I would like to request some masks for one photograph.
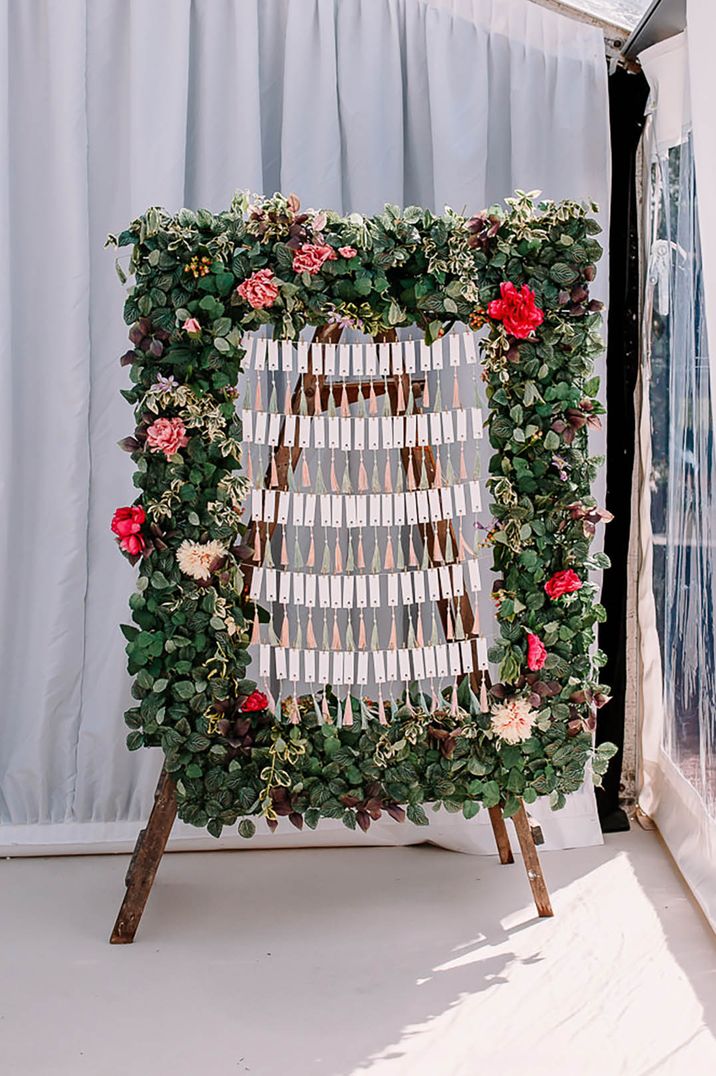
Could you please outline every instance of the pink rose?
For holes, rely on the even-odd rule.
[[[185,447],[188,443],[185,426],[180,418],[157,418],[147,430],[147,444],[152,452],[163,452],[167,459],[176,454],[181,447]]]
[[[190,317],[185,320],[182,326],[183,330],[190,334],[200,334],[202,330],[200,323],[196,318]]]
[[[571,569],[556,572],[547,582],[544,587],[546,593],[553,600],[557,599],[562,596],[580,590],[583,584],[580,577]]]
[[[487,312],[491,318],[502,321],[507,333],[519,339],[527,339],[543,321],[544,317],[543,311],[536,305],[534,292],[525,284],[519,290],[510,281],[500,284],[500,299],[491,301],[488,305]]]
[[[547,656],[547,651],[543,643],[539,637],[531,633],[527,633],[527,649],[528,667],[530,671],[538,671],[544,666]]]
[[[357,250],[350,246],[345,246],[338,249],[338,252],[343,258],[350,259],[357,255]]]
[[[313,276],[319,272],[325,261],[336,259],[336,252],[329,245],[317,245],[305,243],[294,254],[292,265],[294,272],[299,273],[306,272]]]
[[[239,295],[255,309],[270,307],[275,301],[279,294],[279,288],[275,281],[273,272],[269,269],[262,269],[257,271],[239,285],[236,290]]]
[[[111,524],[111,530],[116,535],[121,549],[132,556],[136,556],[144,551],[146,544],[145,539],[141,532],[142,526],[146,520],[145,510],[139,505],[118,508],[115,512]]]

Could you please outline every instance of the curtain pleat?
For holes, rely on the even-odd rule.
[[[8,73],[0,96],[0,207],[5,272],[0,273],[0,658],[0,821],[31,834],[46,824],[118,824],[146,816],[160,760],[155,752],[127,753],[122,713],[131,699],[121,633],[135,573],[117,553],[108,527],[114,507],[134,499],[130,464],[115,444],[130,429],[131,411],[118,392],[127,379],[116,358],[127,348],[120,286],[104,239],[154,203],[175,211],[184,204],[222,209],[236,189],[295,191],[306,205],[372,213],[388,201],[477,211],[519,186],[553,195],[609,201],[606,70],[600,32],[518,0],[110,0],[36,0],[31,5],[0,0],[0,54]]]

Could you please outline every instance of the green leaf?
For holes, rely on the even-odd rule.
[[[238,828],[238,832],[240,836],[246,839],[250,839],[255,835],[256,829],[254,822],[252,820],[244,818],[239,824]]]

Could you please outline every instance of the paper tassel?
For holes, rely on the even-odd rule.
[[[311,481],[309,468],[306,456],[304,454],[302,461],[302,485],[304,489],[310,490],[311,486]]]
[[[459,475],[461,481],[466,481],[468,477],[466,468],[464,450],[464,446],[461,445],[460,452]]]
[[[455,641],[461,641],[465,639],[465,634],[460,605],[458,603],[455,619]]]
[[[396,472],[395,492],[401,494],[404,492],[404,487],[403,468],[399,462],[398,464]]]
[[[296,725],[300,722],[300,714],[297,706],[291,706],[289,713],[289,723]]]
[[[441,383],[439,373],[436,378],[436,390],[433,402],[433,411],[438,412],[442,410],[442,402]]]
[[[350,618],[347,623],[345,635],[345,650],[352,653],[356,650],[354,634]]]
[[[392,413],[390,395],[388,391],[387,376],[384,380],[384,389],[381,413],[383,417],[389,417]]]
[[[322,631],[322,650],[327,651],[330,649],[329,644],[327,618],[325,611],[324,611]]]
[[[281,567],[286,568],[289,566],[289,562],[285,527],[284,525],[282,535],[281,554],[280,561]]]
[[[343,713],[343,718],[342,722],[343,726],[349,727],[353,725],[353,709],[350,695],[347,695],[345,701]]]
[[[253,558],[256,563],[260,565],[261,559],[261,538],[258,526],[256,526],[254,533],[254,551]]]
[[[269,484],[269,488],[276,489],[278,486],[278,475],[275,455],[272,451],[271,458]]]
[[[422,648],[424,645],[424,638],[421,612],[418,607],[416,619],[416,643],[417,647]]]
[[[319,495],[326,493],[326,487],[323,473],[321,453],[319,451],[317,466],[315,489],[316,494]]]
[[[401,539],[399,535],[396,538],[397,547],[396,564],[396,569],[401,572],[405,570],[405,562]]]
[[[261,378],[257,376],[255,391],[254,406],[254,410],[258,412],[263,410],[262,392],[261,385]]]
[[[286,415],[290,414],[292,410],[292,396],[290,384],[287,378],[286,383],[284,398],[284,405],[283,410]]]
[[[332,649],[338,651],[343,650],[343,647],[336,614],[334,611],[333,618],[332,643]]]
[[[320,573],[325,575],[330,574],[331,567],[330,569],[331,562],[329,545],[328,546],[327,540],[324,544]]]
[[[457,684],[455,680],[452,687],[451,708],[451,715],[453,718],[457,718],[458,708],[458,701]]]
[[[368,478],[365,466],[363,453],[361,451],[358,472],[358,493],[366,493],[368,490]]]
[[[486,713],[489,711],[489,706],[485,674],[483,672],[481,680],[480,691],[480,706],[481,712]]]
[[[453,375],[452,402],[452,409],[459,409],[461,405],[460,398],[459,385],[457,373],[457,369],[455,367]]]
[[[303,648],[303,637],[300,619],[298,619],[296,629],[295,638],[293,642],[293,646],[295,649],[300,650]]]
[[[445,471],[445,481],[447,485],[454,485],[456,482],[456,478],[452,462],[452,457],[449,449],[448,448],[447,457],[447,465]]]
[[[366,418],[365,400],[362,381],[358,387],[357,414],[359,418]]]
[[[460,528],[459,549],[460,551],[458,559],[463,560],[474,556],[474,551],[465,539],[462,524]]]
[[[438,564],[443,562],[443,554],[440,545],[437,527],[436,526],[433,535],[433,551],[432,556],[433,564]]]
[[[287,489],[291,492],[295,492],[296,488],[295,475],[291,459],[289,458],[288,462],[287,475]]]
[[[311,532],[311,536],[308,556],[306,560],[306,567],[315,567],[315,540],[313,532]]]
[[[393,610],[391,618],[391,629],[388,647],[391,650],[397,650],[397,630],[395,617],[395,613]]]
[[[433,605],[432,609],[431,626],[431,636],[429,645],[434,646],[438,645],[438,634],[437,623],[435,617],[435,608]]]
[[[282,625],[280,639],[280,645],[286,649],[289,645],[289,624],[287,610],[284,606],[284,612]]]
[[[427,372],[425,375],[423,395],[423,406],[426,410],[430,408],[430,397],[429,378]]]
[[[271,547],[271,543],[267,536],[264,548],[263,563],[263,567],[273,568],[275,566]]]
[[[259,645],[261,641],[260,623],[258,615],[258,610],[256,610],[254,615],[251,639],[251,645]]]
[[[347,390],[345,381],[343,383],[341,398],[341,417],[350,417],[350,408]]]
[[[449,564],[453,562],[454,558],[454,551],[451,526],[446,528],[445,547],[445,562]]]
[[[392,570],[395,566],[392,541],[392,536],[389,534],[387,541],[383,568],[387,571]]]
[[[384,471],[384,480],[383,491],[386,493],[393,493],[392,472],[390,462],[390,454],[386,454],[386,459]]]
[[[450,605],[446,605],[445,614],[445,633],[447,640],[452,641],[454,640],[454,632],[452,612]]]
[[[417,553],[416,553],[413,539],[412,528],[411,529],[409,539],[409,566],[412,568],[418,568],[418,562]]]
[[[407,485],[409,491],[415,491],[416,487],[414,468],[413,457],[412,452],[408,460],[407,472]]]
[[[308,415],[308,406],[307,399],[304,388],[302,382],[299,403],[299,415],[304,416]]]
[[[377,400],[374,387],[374,384],[371,380],[369,395],[369,414],[372,418],[378,415],[378,411]]]
[[[374,651],[379,649],[379,639],[377,625],[376,621],[374,616],[371,632],[371,638],[370,649]]]
[[[374,548],[371,564],[371,574],[378,574],[381,570],[381,565],[380,552],[378,547],[377,532],[375,533]]]
[[[403,377],[398,377],[397,400],[397,407],[396,409],[398,414],[402,414],[405,410],[406,405],[403,384]]]
[[[339,538],[337,536],[334,554],[334,573],[340,576],[343,572],[342,552]]]
[[[371,476],[371,491],[374,493],[381,493],[381,486],[378,472],[376,455],[374,454],[372,471]]]
[[[429,488],[425,455],[425,450],[423,450],[422,457],[420,482],[419,487],[421,490],[425,490]]]
[[[367,641],[366,636],[366,629],[363,611],[361,610],[359,623],[359,627],[358,648],[361,650],[365,650]]]
[[[384,702],[382,693],[382,689],[379,688],[379,693],[377,707],[379,724],[383,725],[387,725],[387,721],[385,713]]]
[[[334,493],[340,493],[340,487],[338,483],[335,466],[335,455],[333,452],[331,455],[330,479],[331,491]]]
[[[327,404],[327,412],[329,417],[336,417],[336,408],[334,392],[333,385],[331,385],[328,397]],[[317,398],[320,394],[316,393]]]
[[[275,381],[273,383],[269,401],[269,413],[273,414],[277,413],[277,397],[276,386]]]
[[[440,450],[436,448],[435,457],[435,471],[433,484],[435,488],[442,488],[442,470]]]
[[[309,610],[306,629],[306,646],[311,649],[316,649],[316,640],[313,622],[312,610]]]
[[[355,559],[353,547],[353,537],[351,532],[349,532],[347,555],[345,569],[348,574],[353,574],[355,569]]]
[[[252,453],[250,447],[248,447],[247,457],[246,472],[246,477],[249,484],[253,486],[253,474]]]
[[[362,530],[360,531],[356,559],[356,565],[359,570],[365,570],[365,561]]]
[[[425,571],[430,567],[429,544],[427,525],[423,532],[423,548],[421,566],[421,570]]]
[[[344,494],[352,494],[353,490],[350,475],[350,470],[346,459],[343,471],[343,475],[341,483],[341,492]]]
[[[409,387],[407,400],[406,403],[406,415],[412,415],[414,411],[414,394],[412,384]]]
[[[407,644],[408,649],[414,649],[416,645],[416,638],[412,620],[409,615],[409,622]]]

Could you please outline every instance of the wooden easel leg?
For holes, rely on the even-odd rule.
[[[529,821],[523,803],[513,819],[533,896],[539,917],[553,917],[553,912],[550,899]]]
[[[496,842],[499,858],[501,864],[510,864],[514,862],[509,836],[503,815],[501,806],[497,805],[488,809],[490,819]]]
[[[110,944],[129,944],[133,941],[148,898],[177,813],[176,795],[174,783],[166,771],[162,770],[155,794],[154,802],[146,828],[140,831],[125,879],[126,892],[110,938]]]

